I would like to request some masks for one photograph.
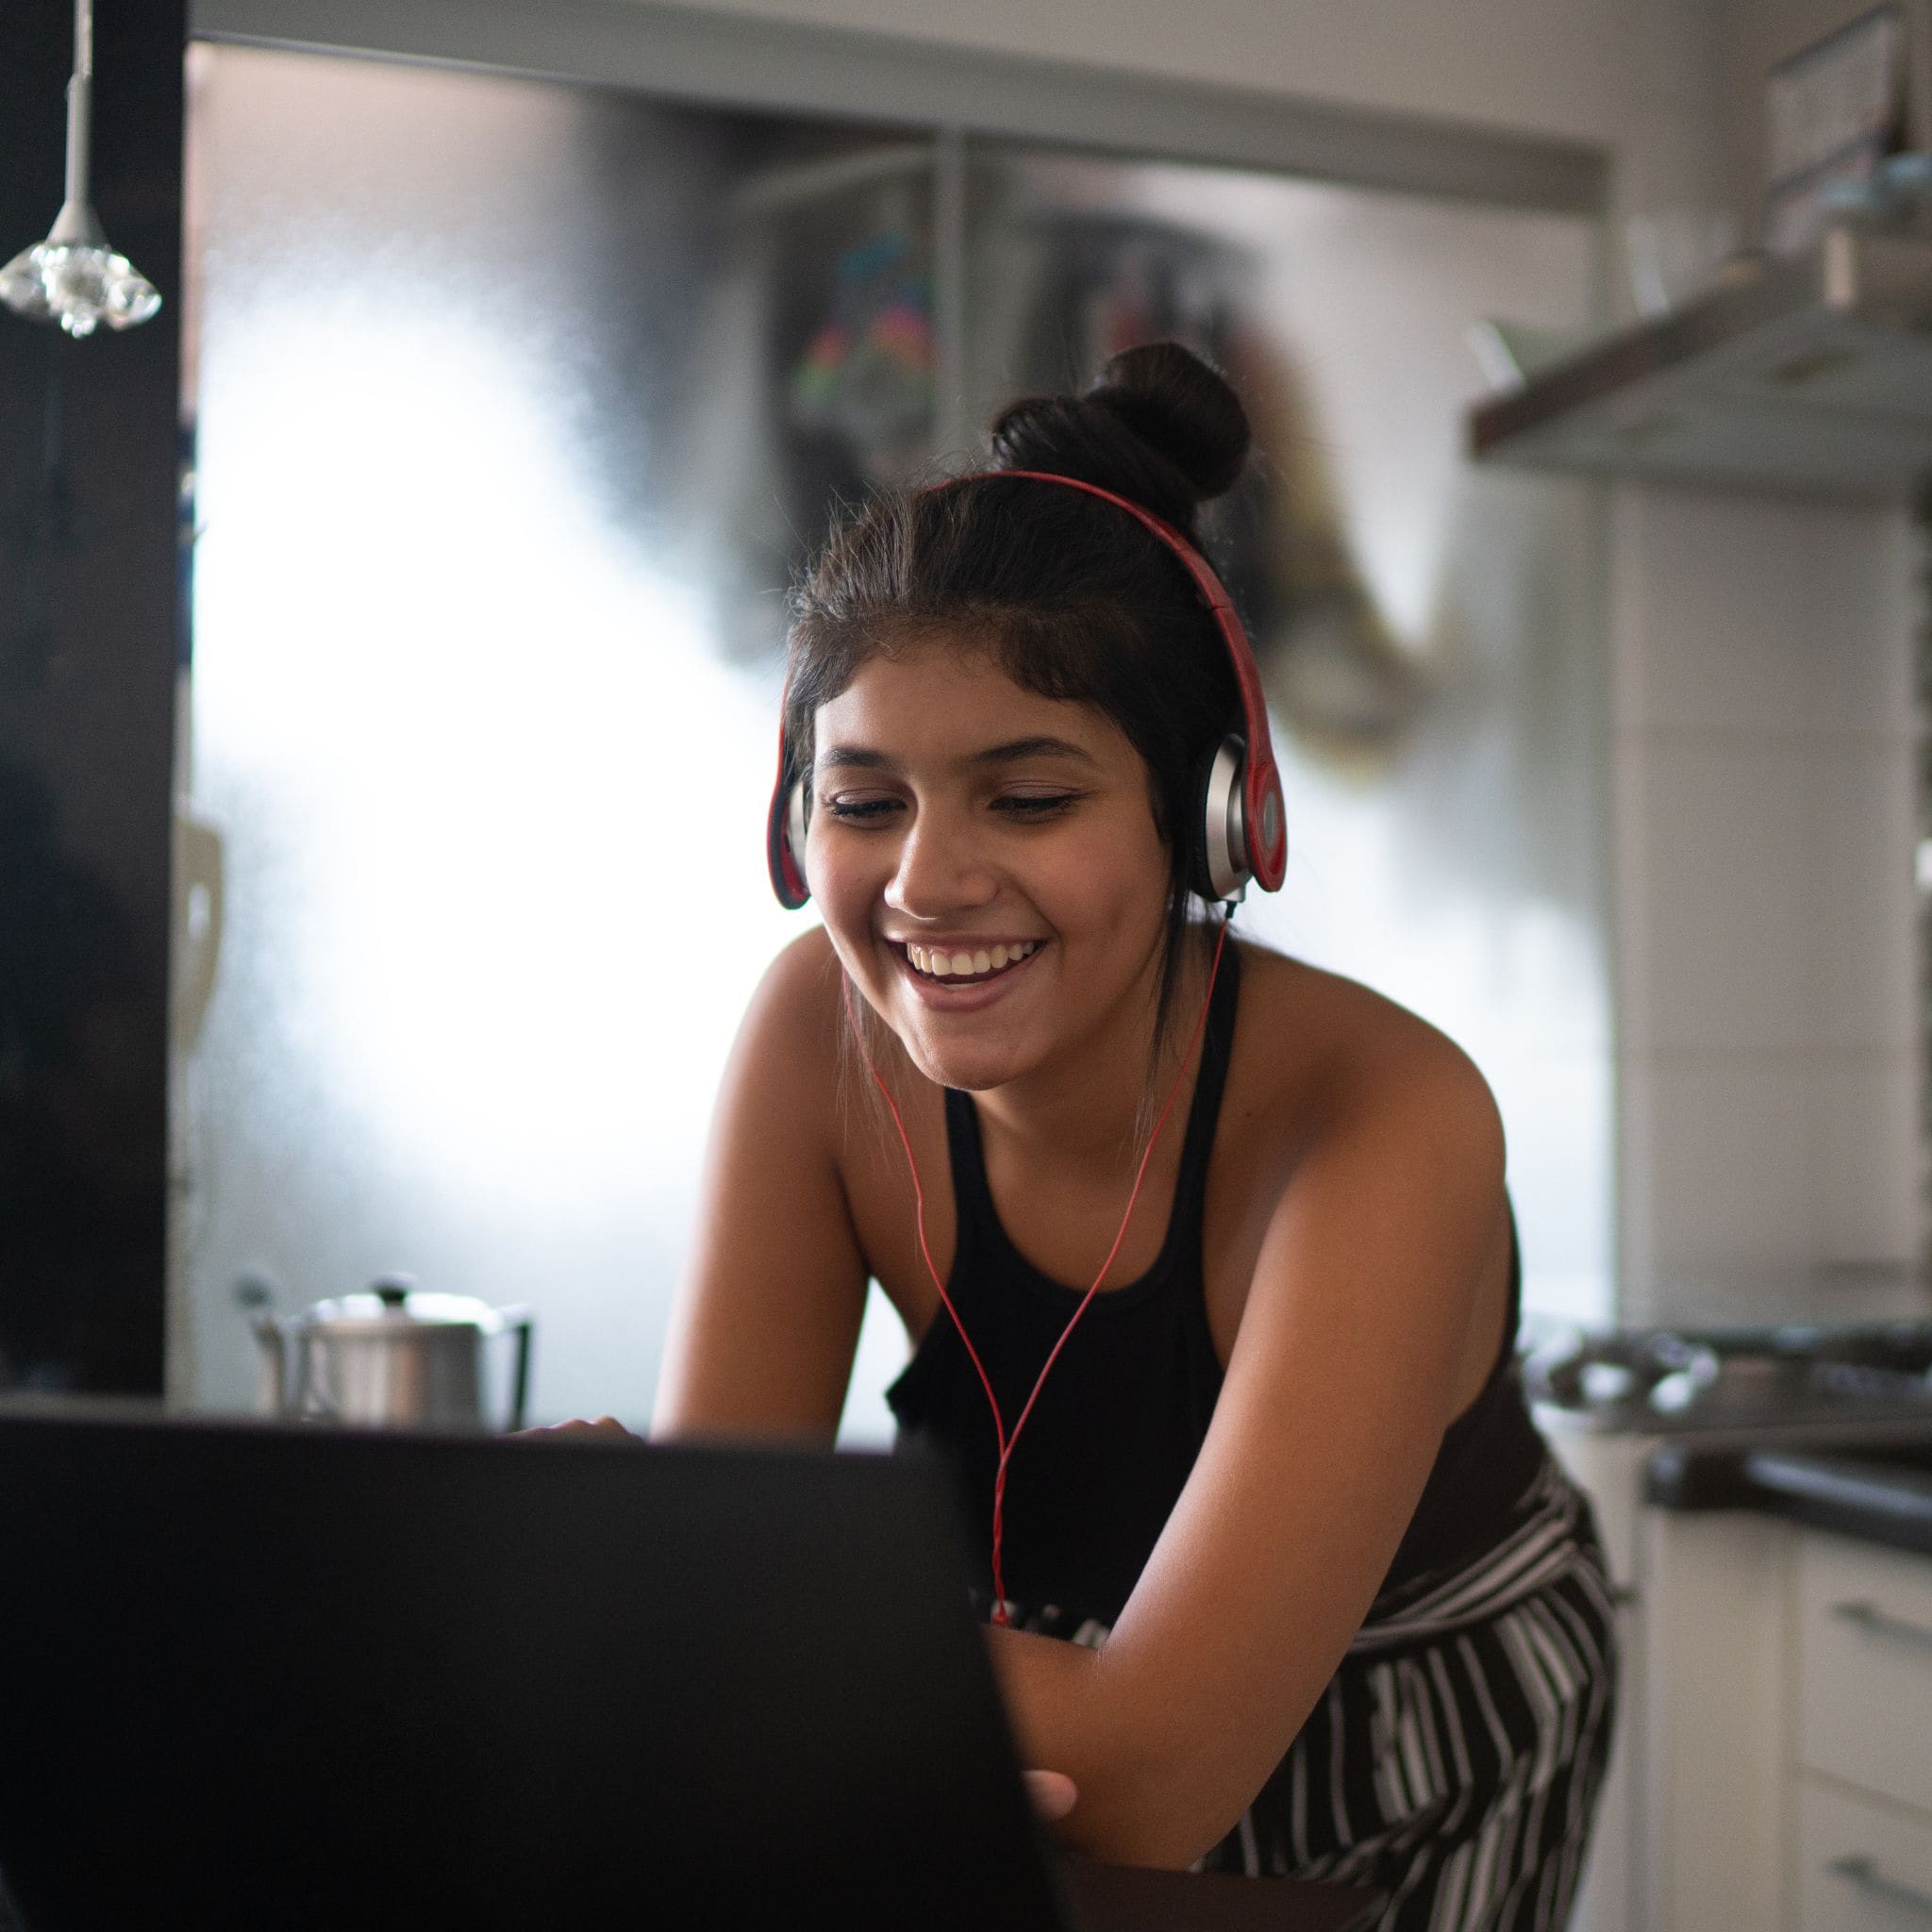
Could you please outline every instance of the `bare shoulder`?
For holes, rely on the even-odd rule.
[[[767,966],[747,1006],[733,1054],[734,1069],[754,1074],[763,1101],[792,1126],[807,1120],[826,1121],[825,1096],[838,1075],[842,982],[839,961],[824,928],[814,927],[789,942]]]
[[[929,1169],[946,1158],[940,1091],[915,1074],[897,1041],[856,993],[849,1012],[843,970],[825,930],[813,927],[788,944],[768,965],[748,1005],[721,1094],[721,1108],[766,1145],[783,1143],[798,1158],[825,1162],[835,1172],[848,1206],[862,1227],[871,1225],[865,1208],[886,1188],[897,1198],[901,1153],[884,1108],[874,1103],[868,1057],[891,1084],[907,1132]],[[946,1208],[935,1203],[934,1225],[944,1226]],[[863,1029],[863,1043],[854,1041],[854,1021]]]
[[[798,934],[776,953],[761,976],[756,997],[758,1003],[774,1002],[799,1019],[836,1010],[840,995],[841,968],[829,937],[823,926],[813,926]]]
[[[1502,1124],[1489,1083],[1463,1048],[1431,1023],[1360,982],[1243,941],[1241,1014],[1236,1047],[1239,1074],[1251,1105],[1277,1130],[1291,1131],[1304,1146],[1311,1134],[1373,1116],[1407,1118],[1418,1130],[1446,1132],[1501,1164]]]

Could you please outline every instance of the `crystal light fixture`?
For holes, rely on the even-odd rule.
[[[121,330],[149,320],[160,308],[160,293],[108,244],[90,200],[89,180],[92,62],[92,0],[75,0],[75,67],[67,91],[68,108],[65,197],[47,239],[25,249],[0,270],[0,301],[29,320],[55,321],[74,338],[86,337],[101,323]]]

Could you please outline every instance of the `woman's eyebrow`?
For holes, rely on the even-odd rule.
[[[819,750],[813,761],[816,771],[833,768],[891,769],[894,762],[885,752],[861,746],[831,745]]]
[[[1058,757],[1071,758],[1097,768],[1098,762],[1088,751],[1069,741],[1049,735],[1034,735],[999,743],[969,755],[960,762],[977,767],[1010,762],[1037,757]],[[897,761],[885,751],[864,746],[837,744],[824,747],[814,758],[814,770],[848,769],[894,770]]]
[[[1097,767],[1098,761],[1083,748],[1069,741],[1047,735],[1036,735],[1004,742],[972,755],[968,762],[977,765],[1009,762],[1036,757],[1057,757],[1072,758]]]

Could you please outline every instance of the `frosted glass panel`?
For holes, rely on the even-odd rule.
[[[1554,1315],[1608,1318],[1612,1306],[1612,1157],[1598,525],[1589,485],[1471,470],[1461,455],[1462,411],[1480,385],[1465,332],[1491,314],[1561,329],[1587,325],[1596,236],[1592,224],[1199,168],[1094,163],[987,148],[973,166],[969,355],[976,414],[996,398],[1084,381],[1113,349],[1163,333],[1191,341],[1231,373],[1248,401],[1259,449],[1251,478],[1212,526],[1255,634],[1283,766],[1291,833],[1289,880],[1281,895],[1251,898],[1241,925],[1287,951],[1365,980],[1438,1024],[1474,1056],[1498,1093],[1507,1131],[1530,1306]]]
[[[703,112],[516,80],[240,50],[197,51],[192,165],[198,285],[198,508],[190,808],[225,848],[225,927],[211,1005],[175,1080],[192,1400],[245,1406],[256,1376],[234,1285],[259,1274],[289,1309],[397,1270],[430,1287],[536,1308],[536,1413],[647,1416],[670,1292],[690,1231],[702,1140],[723,1059],[750,991],[775,949],[810,922],[777,908],[763,876],[763,817],[775,736],[781,590],[795,554],[819,537],[830,496],[924,459],[932,385],[918,336],[929,256],[930,170],[917,145],[885,134]],[[867,331],[885,304],[897,315],[889,356]]]
[[[934,234],[936,142],[919,132],[735,114],[494,76],[246,50],[197,48],[191,115],[192,392],[198,479],[193,676],[185,692],[179,1023],[173,1090],[176,1202],[171,1323],[176,1394],[207,1407],[246,1407],[256,1374],[236,1283],[259,1274],[288,1309],[389,1274],[537,1310],[536,1415],[647,1415],[716,1080],[745,998],[774,951],[809,920],[776,908],[761,869],[785,580],[841,497],[917,473],[932,457],[935,366],[967,369],[966,423],[1018,391],[1079,381],[1119,340],[1173,331],[1213,349],[1242,382],[1266,459],[1220,527],[1255,624],[1285,755],[1292,839],[1290,890],[1242,915],[1257,934],[1387,989],[1468,1045],[1502,1095],[1533,1300],[1549,1310],[1607,1311],[1610,1163],[1594,518],[1580,486],[1468,473],[1457,439],[1475,374],[1462,331],[1488,312],[1559,327],[1584,320],[1593,239],[1588,225],[1193,169],[1121,167],[974,148],[961,235]],[[877,1438],[904,1342],[874,1296],[847,1416],[850,1436]],[[964,291],[958,356],[934,341],[934,280]],[[210,999],[192,996],[218,934]]]

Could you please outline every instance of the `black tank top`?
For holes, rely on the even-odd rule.
[[[1206,1435],[1223,1378],[1208,1323],[1204,1297],[1203,1215],[1207,1173],[1233,1042],[1241,972],[1238,947],[1227,947],[1210,1006],[1170,1223],[1158,1257],[1140,1280],[1097,1293],[1052,1372],[1012,1458],[1007,1491],[1002,1557],[1008,1599],[1112,1625],[1184,1486]],[[1545,1453],[1527,1413],[1512,1349],[1520,1310],[1520,1271],[1512,1216],[1509,1301],[1498,1359],[1479,1395],[1448,1430],[1377,1601],[1428,1574],[1464,1565],[1504,1535]],[[943,1097],[958,1226],[948,1288],[1010,1424],[1019,1416],[1045,1359],[1084,1293],[1041,1274],[1008,1241],[990,1193],[971,1095],[949,1089]],[[998,1446],[984,1391],[952,1321],[941,1308],[889,1394],[900,1449],[937,1452],[956,1478],[974,1548],[985,1560]],[[983,1575],[974,1594],[983,1615],[991,1607],[990,1575]]]

